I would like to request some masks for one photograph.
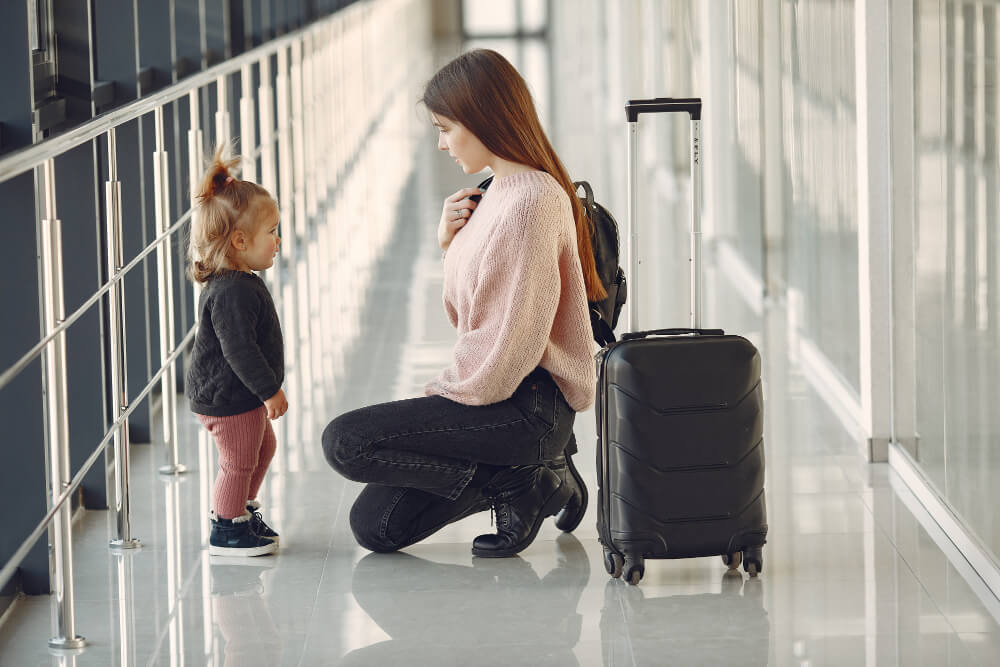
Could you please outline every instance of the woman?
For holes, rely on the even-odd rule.
[[[503,557],[518,553],[532,543],[544,518],[563,511],[556,524],[565,531],[575,528],[586,510],[586,490],[569,457],[576,450],[572,430],[575,413],[593,404],[595,385],[588,301],[605,295],[595,269],[587,219],[566,171],[542,130],[527,85],[512,65],[494,50],[473,50],[448,63],[427,84],[423,99],[439,132],[438,148],[449,152],[467,174],[490,168],[495,178],[487,191],[466,188],[445,199],[437,235],[444,254],[444,306],[458,337],[450,366],[426,386],[425,397],[371,406],[347,413],[330,422],[323,435],[324,452],[331,465],[347,478],[368,483],[352,507],[350,523],[359,544],[374,551],[393,551],[414,543],[462,517],[493,507],[497,514],[497,533],[477,536],[471,552],[480,557]]]

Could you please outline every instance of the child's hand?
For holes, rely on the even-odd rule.
[[[267,415],[269,419],[273,420],[282,416],[288,410],[288,403],[283,390],[279,389],[275,395],[263,402],[267,410]]]

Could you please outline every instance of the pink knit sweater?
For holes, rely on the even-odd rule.
[[[451,365],[425,387],[426,395],[436,394],[467,405],[485,405],[508,399],[528,373],[540,365],[552,375],[571,407],[578,412],[592,406],[595,390],[593,347],[585,287],[577,249],[575,225],[568,195],[551,175],[540,171],[530,171],[495,179],[464,228],[457,233],[445,255],[443,300],[446,312],[458,335]]]

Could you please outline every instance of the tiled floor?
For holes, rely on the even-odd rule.
[[[395,233],[372,271],[376,279],[360,299],[359,325],[331,363],[336,375],[322,395],[312,392],[303,370],[313,357],[304,345],[289,346],[289,414],[279,422],[279,450],[262,495],[267,518],[283,535],[278,556],[237,563],[208,557],[204,548],[214,453],[189,414],[182,414],[181,461],[192,469],[186,476],[166,480],[155,473],[164,456],[158,447],[136,447],[133,463],[133,530],[144,548],[122,556],[108,552],[108,513],[85,512],[76,521],[75,564],[77,628],[90,645],[80,654],[56,656],[49,653],[51,602],[46,598],[21,599],[0,626],[0,664],[5,665],[459,665],[798,665],[991,665],[1000,663],[1000,602],[962,576],[967,571],[887,466],[863,463],[856,439],[813,392],[796,363],[781,304],[766,304],[763,316],[733,307],[725,325],[754,339],[765,358],[769,533],[761,577],[732,576],[718,558],[649,562],[642,585],[632,588],[604,574],[592,508],[574,535],[561,535],[548,520],[533,545],[519,557],[500,560],[473,559],[468,548],[474,535],[490,530],[488,513],[471,517],[396,555],[373,555],[356,546],[345,520],[359,485],[341,479],[324,463],[317,438],[329,417],[362,404],[415,395],[425,379],[446,361],[453,337],[440,306],[441,269],[430,220],[442,197],[471,181],[424,149],[400,207]],[[593,413],[578,417],[579,465],[591,490],[595,491]],[[738,302],[724,277],[713,277],[719,298]]]
[[[213,473],[211,451],[189,415],[184,414],[181,458],[193,471],[175,481],[158,477],[159,448],[137,447],[133,471],[133,531],[145,546],[123,557],[109,553],[106,512],[87,512],[78,519],[75,569],[78,630],[91,644],[77,656],[52,657],[45,646],[51,631],[48,598],[21,599],[0,628],[0,663],[7,665],[214,664],[235,665],[695,665],[987,665],[1000,660],[999,603],[970,587],[921,523],[920,508],[884,465],[865,465],[850,434],[811,391],[780,341],[782,311],[776,307],[743,326],[766,353],[769,540],[762,577],[730,576],[718,558],[652,562],[637,589],[609,579],[602,568],[592,510],[574,535],[561,535],[548,521],[534,544],[519,557],[497,561],[472,558],[470,539],[490,528],[487,513],[470,518],[397,555],[372,555],[355,545],[346,523],[347,511],[360,486],[337,477],[322,461],[317,441],[324,419],[280,429],[280,450],[263,495],[265,508],[283,537],[280,555],[239,565],[209,558],[203,549],[208,491]],[[332,394],[330,412],[414,393],[423,378],[446,360],[451,340],[438,301],[441,276],[432,236],[405,219],[375,270],[380,277],[363,300],[360,333]],[[595,486],[593,414],[579,415],[580,463],[591,489]],[[452,190],[455,183],[435,183],[427,198]],[[409,202],[422,199],[414,181]]]

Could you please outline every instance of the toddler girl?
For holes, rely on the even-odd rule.
[[[288,404],[281,386],[284,378],[283,341],[275,306],[263,280],[253,272],[271,268],[281,240],[278,235],[279,212],[275,199],[260,185],[233,177],[229,172],[239,160],[223,160],[221,146],[203,179],[197,198],[197,212],[191,230],[189,252],[191,277],[204,286],[198,306],[200,320],[186,376],[185,391],[193,412],[214,438],[220,454],[220,468],[214,487],[209,554],[231,556],[257,556],[272,553],[277,549],[278,535],[262,519],[256,496],[277,444],[269,419],[276,419],[286,412]]]

